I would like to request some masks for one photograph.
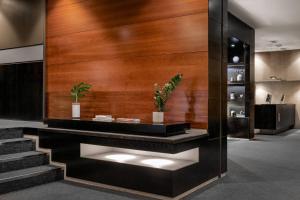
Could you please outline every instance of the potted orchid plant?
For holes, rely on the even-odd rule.
[[[72,106],[72,118],[80,118],[80,105],[79,100],[83,97],[88,93],[90,88],[92,86],[86,83],[82,82],[78,84],[75,84],[72,88],[70,92],[71,93],[71,97],[73,101]]]
[[[154,85],[154,101],[157,112],[153,112],[153,122],[156,123],[162,123],[164,120],[164,116],[165,106],[169,98],[172,93],[176,88],[181,81],[183,76],[182,74],[177,74],[167,83],[162,87],[160,87],[156,82]]]

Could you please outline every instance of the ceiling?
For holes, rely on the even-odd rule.
[[[229,0],[229,11],[236,16],[251,26],[255,29],[255,43],[256,47],[255,48],[257,52],[266,51],[280,51],[285,50],[300,49],[300,0]]]

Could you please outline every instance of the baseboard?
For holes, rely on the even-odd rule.
[[[175,197],[170,197],[148,193],[130,189],[114,186],[98,183],[70,177],[66,177],[65,180],[73,182],[78,183],[89,186],[91,186],[102,189],[106,189],[118,192],[128,193],[129,194],[141,196],[153,199],[162,200],[179,200],[199,190],[200,189],[205,187],[217,180],[218,180],[218,177],[213,178],[189,190]]]

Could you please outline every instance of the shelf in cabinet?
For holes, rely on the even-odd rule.
[[[245,86],[245,83],[243,82],[228,82],[228,86]]]
[[[245,99],[240,99],[238,100],[228,100],[228,103],[245,103]]]
[[[255,83],[273,83],[271,84],[276,83],[293,83],[300,82],[300,80],[258,80],[260,81],[255,81]]]
[[[248,117],[234,117],[228,116],[228,119],[248,119]]]
[[[236,64],[228,63],[227,66],[229,68],[243,68],[246,66],[243,62],[242,64],[238,63]]]
[[[233,109],[241,109],[245,108],[245,107],[244,103],[243,105],[235,104],[228,104],[228,108]]]

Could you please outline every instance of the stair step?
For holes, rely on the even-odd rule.
[[[5,129],[0,129],[0,140],[6,139],[19,138],[23,137],[23,130],[20,128],[3,128]]]
[[[24,152],[12,154],[2,155],[0,155],[0,173],[27,168],[43,165],[49,164],[49,158],[47,154],[39,152],[34,151],[30,151],[28,152]]]
[[[6,193],[38,185],[55,181],[60,180],[63,178],[63,170],[57,167],[49,165],[44,165],[42,166],[34,167],[20,170],[12,171],[4,173],[0,173],[0,194]]]
[[[29,139],[21,138],[13,138],[15,139],[10,139],[0,140],[0,155],[17,153],[22,152],[31,151],[35,150],[35,145],[33,141]]]

